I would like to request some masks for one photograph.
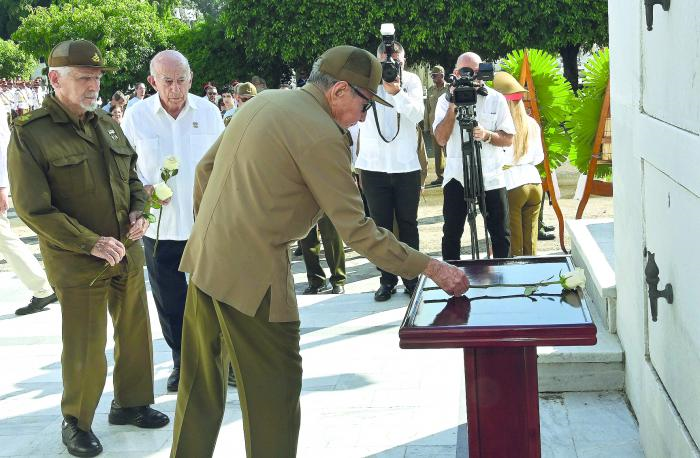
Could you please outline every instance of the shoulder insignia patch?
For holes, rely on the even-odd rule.
[[[27,124],[30,122],[48,115],[49,111],[43,108],[39,108],[28,113],[20,116],[14,119],[13,123],[18,126],[22,126]]]

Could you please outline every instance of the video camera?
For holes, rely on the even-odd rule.
[[[401,63],[393,59],[392,55],[396,52],[394,45],[395,39],[395,29],[393,23],[383,23],[381,25],[380,32],[382,36],[382,40],[385,48],[386,60],[381,62],[382,68],[382,79],[387,82],[394,82],[401,73]]]
[[[477,95],[487,96],[487,91],[481,82],[493,80],[494,76],[494,68],[493,63],[483,62],[479,64],[478,72],[475,73],[473,69],[468,67],[463,67],[458,70],[459,76],[450,75],[446,77],[446,81],[454,88],[451,100],[456,106],[468,106],[475,105],[477,101]]]

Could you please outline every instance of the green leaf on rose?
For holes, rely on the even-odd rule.
[[[529,286],[525,287],[524,292],[523,294],[526,296],[532,295],[534,293],[538,290],[538,286],[534,285]]]

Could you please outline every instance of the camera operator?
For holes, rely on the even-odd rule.
[[[505,159],[503,148],[512,145],[515,128],[504,96],[491,88],[485,87],[487,95],[478,95],[475,109],[478,126],[473,129],[473,138],[481,143],[481,164],[485,193],[485,214],[486,224],[492,243],[494,257],[499,258],[509,257],[510,247],[510,236],[507,194],[504,175],[502,167]],[[464,198],[464,186],[460,127],[456,120],[455,104],[442,95],[437,104],[433,128],[435,138],[440,145],[446,145],[447,161],[444,173],[443,190],[444,195],[443,214],[444,219],[442,245],[442,255],[445,260],[460,260],[460,245],[467,214],[467,209]],[[476,54],[468,51],[458,57],[453,75],[460,77],[459,68],[468,67],[477,73],[482,59]]]
[[[373,104],[360,126],[359,142],[360,148],[355,166],[360,172],[361,185],[366,197],[371,217],[380,227],[392,230],[395,217],[398,228],[397,239],[415,249],[419,249],[419,238],[417,222],[417,212],[422,184],[424,176],[418,154],[419,142],[417,124],[423,119],[424,111],[422,84],[418,76],[403,69],[405,62],[404,48],[394,40],[392,59],[400,64],[400,70],[394,81],[388,82],[384,80],[377,90],[378,95],[391,103],[393,108]],[[374,297],[376,301],[386,301],[396,292],[397,276],[389,272],[379,269],[381,273],[380,286]],[[377,50],[377,56],[381,62],[387,62],[386,43],[382,42]],[[403,279],[406,293],[411,295],[418,279]]]

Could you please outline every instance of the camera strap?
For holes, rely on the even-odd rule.
[[[400,115],[401,114],[397,113],[397,129],[396,133],[392,139],[388,140],[384,137],[384,136],[381,131],[381,128],[378,121],[377,109],[376,104],[375,105],[372,110],[374,114],[375,124],[377,128],[377,130],[381,138],[385,143],[389,143],[395,139],[397,137],[400,130]]]

